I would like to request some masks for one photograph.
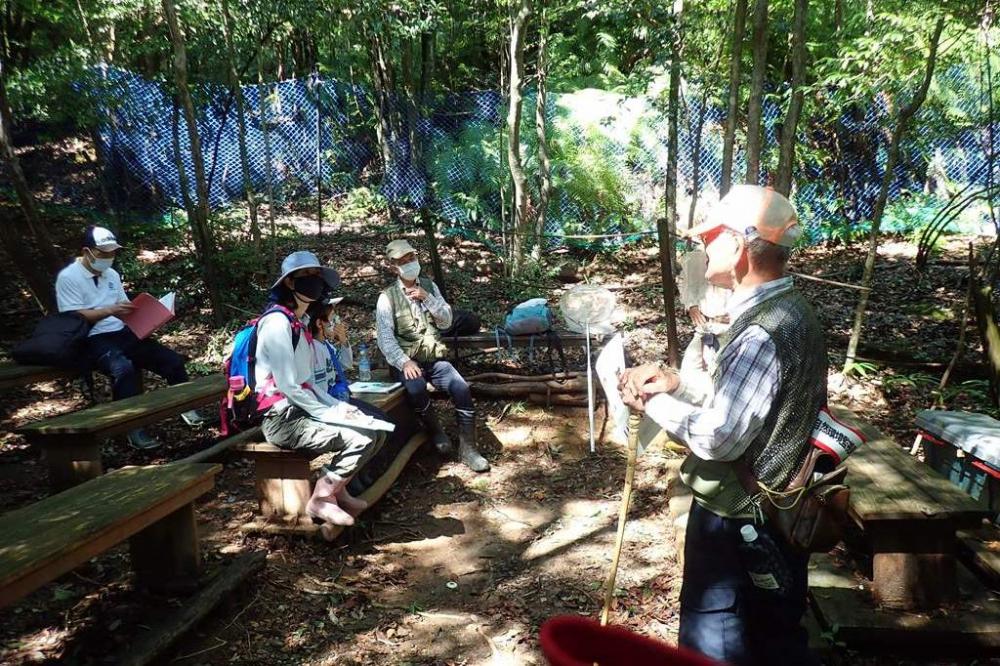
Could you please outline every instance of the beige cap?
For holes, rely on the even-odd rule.
[[[398,259],[410,253],[416,253],[416,249],[405,239],[396,239],[387,244],[385,252],[388,258],[392,260]]]
[[[733,186],[711,213],[709,220],[688,230],[685,235],[690,238],[702,237],[721,227],[749,236],[754,234],[759,237],[778,245],[789,247],[794,246],[802,231],[793,206],[786,197],[770,188],[746,184]]]

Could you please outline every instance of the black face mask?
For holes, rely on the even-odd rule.
[[[322,296],[325,286],[325,281],[321,275],[310,275],[294,278],[294,290],[297,295],[302,297],[302,300],[316,301]]]

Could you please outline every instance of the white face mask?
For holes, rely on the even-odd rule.
[[[400,276],[405,280],[414,280],[419,276],[421,267],[419,261],[415,260],[413,261],[398,267]]]
[[[112,266],[114,259],[112,258],[97,258],[92,251],[88,250],[88,263],[93,270],[99,273],[103,273]]]

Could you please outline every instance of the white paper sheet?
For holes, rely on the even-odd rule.
[[[626,442],[629,410],[622,400],[618,387],[619,374],[625,369],[624,347],[621,334],[616,334],[605,345],[598,357],[594,367],[607,399],[609,412],[614,422],[614,432],[621,442]]]
[[[165,295],[159,299],[160,303],[169,311],[172,313],[175,313],[175,292],[170,292]]]

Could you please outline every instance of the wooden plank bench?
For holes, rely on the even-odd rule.
[[[158,592],[173,592],[194,589],[201,566],[193,502],[211,489],[222,466],[210,464],[168,466],[127,467],[92,480],[18,510],[0,516],[0,607],[9,605],[41,586],[127,539],[130,543],[132,564],[139,583]]]
[[[502,348],[506,349],[509,344],[515,347],[533,347],[541,349],[546,349],[548,344],[546,334],[507,336],[501,334],[499,338],[500,346],[497,345],[497,336],[493,333],[481,333],[473,335],[446,337],[442,338],[445,344],[453,349],[481,349],[485,350]],[[557,334],[564,347],[571,346],[583,346],[586,342],[586,335],[567,330],[558,330]],[[591,333],[591,344],[598,344],[607,336],[599,333]]]
[[[908,454],[893,441],[846,409],[834,408],[837,417],[864,433],[868,442],[848,459],[848,484],[852,487],[851,515],[868,536],[874,551],[872,589],[875,602],[886,608],[917,609],[935,608],[956,598],[956,531],[976,526],[989,514],[983,507],[936,472]]]
[[[310,462],[320,454],[314,452],[283,449],[263,441],[251,441],[232,446],[231,450],[253,461],[255,470],[255,484],[259,505],[259,515],[241,527],[242,531],[254,533],[319,535],[328,540],[334,539],[342,531],[328,526],[316,526],[306,512],[306,505],[312,493],[312,486]],[[389,393],[371,394],[354,394],[357,398],[380,408],[408,439],[390,467],[373,485],[362,497],[371,505],[385,493],[398,476],[408,460],[426,439],[426,435],[420,429],[415,415],[405,399],[405,390],[401,387]]]
[[[46,381],[65,379],[71,379],[79,375],[77,371],[46,366],[23,365],[15,362],[0,362],[0,391],[8,390]]]
[[[190,410],[218,401],[226,392],[226,383],[221,375],[211,375],[118,401],[104,403],[79,411],[35,422],[19,428],[17,432],[25,435],[30,443],[43,449],[48,464],[51,486],[57,491],[102,475],[101,446],[104,439],[155,423]]]

